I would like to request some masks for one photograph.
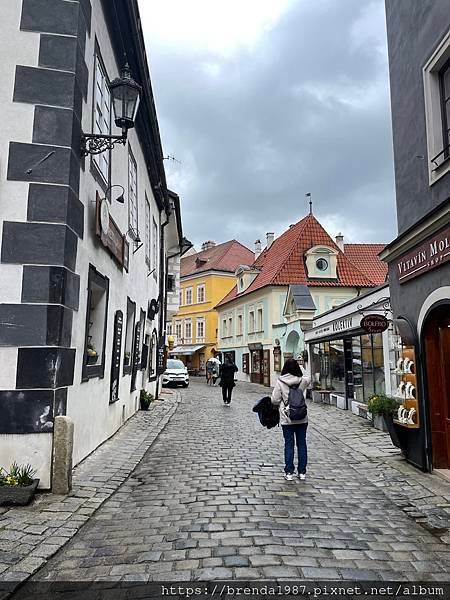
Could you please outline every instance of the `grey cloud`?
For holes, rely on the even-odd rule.
[[[195,50],[153,46],[150,38],[147,43],[164,149],[182,161],[182,166],[168,164],[169,182],[182,197],[185,234],[197,243],[209,238],[221,241],[234,237],[250,246],[269,229],[280,233],[283,227],[302,218],[308,209],[304,193],[312,191],[317,217],[331,219],[334,214],[349,224],[349,231],[358,231],[358,241],[388,241],[394,237],[395,223],[391,133],[387,69],[382,0],[304,0],[295,3],[277,24],[263,36],[255,48],[227,57],[203,54]],[[367,27],[368,10],[380,17]],[[366,23],[359,32],[359,22]]]

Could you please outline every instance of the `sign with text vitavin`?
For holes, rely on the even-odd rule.
[[[122,311],[118,310],[115,315],[114,324],[113,344],[112,355],[111,375],[110,392],[110,403],[116,402],[119,398],[120,363],[121,357],[122,338],[123,326],[123,315]]]
[[[396,261],[398,281],[402,284],[431,270],[447,262],[450,258],[450,226],[448,226],[428,239],[413,250],[404,255]]]
[[[384,332],[388,327],[389,323],[387,318],[383,315],[374,314],[370,314],[363,317],[360,322],[361,328],[368,333],[374,334]]]
[[[107,204],[106,200],[101,201],[97,192],[96,211],[96,234],[100,239],[102,243],[109,251],[118,263],[128,271],[128,244],[124,236],[111,216],[107,213],[105,211],[102,213],[101,206]],[[103,224],[102,221],[102,216],[103,214]]]

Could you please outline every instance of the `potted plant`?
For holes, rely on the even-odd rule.
[[[88,343],[86,352],[87,354],[87,364],[89,365],[95,365],[98,359],[98,354],[94,347],[92,343]]]
[[[154,398],[152,394],[143,389],[142,389],[140,393],[140,409],[143,410],[148,410],[149,407]]]
[[[398,410],[399,404],[395,398],[382,394],[374,394],[370,396],[368,403],[368,410],[372,415],[373,423],[376,428],[386,432],[390,430],[389,424],[392,422],[392,414]]]
[[[40,479],[33,478],[36,472],[29,464],[23,465],[18,465],[15,461],[8,471],[0,467],[0,506],[7,505],[28,505],[33,498]]]

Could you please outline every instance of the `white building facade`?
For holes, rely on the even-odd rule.
[[[180,209],[166,187],[161,146],[137,4],[134,0],[97,0],[38,2],[9,2],[3,10],[1,26],[2,68],[5,84],[0,93],[0,106],[8,124],[0,142],[0,209],[1,223],[0,360],[4,366],[0,375],[0,464],[7,467],[13,461],[30,464],[37,469],[41,487],[50,489],[54,416],[66,415],[74,419],[74,465],[114,433],[139,407],[140,389],[158,394],[158,375],[163,367],[167,259],[181,247]],[[120,76],[125,53],[132,73],[142,90],[135,128],[129,130],[126,142],[98,154],[81,155],[81,133],[121,134],[114,123],[109,83]]]

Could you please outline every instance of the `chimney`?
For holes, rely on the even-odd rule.
[[[260,256],[261,252],[261,242],[258,238],[255,242],[255,248],[254,252],[255,256],[255,260]]]
[[[274,233],[273,233],[270,232],[266,233],[266,241],[267,243],[266,246],[268,250],[271,246],[274,240]]]
[[[339,232],[336,237],[335,240],[337,245],[342,252],[344,252],[344,237],[342,233],[340,232]]]
[[[202,244],[201,250],[203,251],[207,250],[216,246],[216,245],[215,241],[209,240]]]

